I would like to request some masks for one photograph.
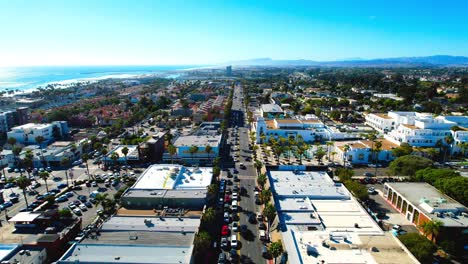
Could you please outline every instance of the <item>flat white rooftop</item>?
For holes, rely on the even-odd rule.
[[[155,246],[139,245],[114,245],[108,244],[104,245],[94,244],[74,244],[57,263],[61,264],[70,263],[154,263],[162,263],[166,264],[179,263],[189,263],[192,251],[190,247]]]
[[[130,231],[128,232],[137,231],[160,232],[196,232],[200,224],[200,218],[175,218],[165,217],[161,219],[158,217],[136,217],[118,216],[114,216],[103,224],[101,231],[103,232],[110,231]]]
[[[334,183],[327,173],[323,171],[318,172],[310,171],[300,171],[296,172],[292,171],[269,171],[269,175],[274,189],[278,197],[284,197],[295,198],[308,197],[311,199],[349,199],[350,195],[348,191],[343,186],[341,183]]]
[[[133,189],[151,190],[164,189],[205,189],[211,183],[212,175],[212,168],[189,168],[179,165],[169,165],[155,164],[147,168],[142,174],[132,188]]]

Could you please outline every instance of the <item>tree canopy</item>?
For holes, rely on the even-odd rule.
[[[421,263],[431,263],[432,257],[436,250],[436,246],[432,242],[422,235],[415,233],[407,233],[398,237],[401,241]]]
[[[417,156],[411,155],[407,155],[399,157],[390,163],[389,168],[390,172],[394,175],[411,176],[415,175],[416,171],[432,166],[433,162],[429,159]]]

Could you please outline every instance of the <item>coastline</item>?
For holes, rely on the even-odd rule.
[[[183,66],[148,66],[148,69],[145,69],[145,66],[121,66],[122,70],[122,73],[116,73],[119,71],[102,70],[98,72],[87,72],[77,74],[80,75],[98,74],[102,73],[104,75],[91,77],[87,76],[82,78],[69,78],[61,80],[45,82],[39,83],[33,87],[20,89],[21,87],[28,86],[28,82],[23,82],[19,80],[13,79],[0,80],[0,83],[7,84],[8,87],[0,87],[0,91],[6,92],[2,97],[12,97],[18,95],[30,94],[39,88],[43,88],[49,85],[54,85],[55,88],[60,89],[65,89],[73,86],[79,83],[92,83],[104,80],[113,79],[137,79],[157,77],[164,78],[171,78],[176,79],[187,72],[199,69],[205,69],[209,67],[205,66],[198,66],[186,68]],[[136,73],[131,73],[132,70],[127,71],[123,70],[127,67],[141,67],[141,70],[135,70]],[[44,77],[38,75],[37,79],[44,78]],[[111,66],[117,69],[121,68],[118,66]],[[82,69],[87,69],[84,65]],[[52,76],[54,73],[52,70],[51,72]],[[59,66],[57,69],[61,69]],[[162,69],[157,69],[159,67]]]

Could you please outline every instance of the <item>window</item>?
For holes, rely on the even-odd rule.
[[[363,160],[364,158],[364,154],[360,153],[358,156],[359,161],[360,160]]]

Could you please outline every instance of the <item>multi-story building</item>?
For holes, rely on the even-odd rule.
[[[335,149],[337,160],[342,161],[346,161],[352,164],[369,164],[377,162],[388,162],[392,161],[395,157],[393,155],[392,150],[400,145],[384,139],[377,139],[382,144],[381,148],[379,152],[372,151],[373,147],[375,150],[375,142],[370,141],[366,140],[352,141],[344,141],[335,143]],[[347,151],[345,146],[350,147]]]
[[[306,119],[273,119],[267,120],[262,117],[258,117],[255,127],[257,143],[262,143],[263,140],[267,141],[271,138],[285,137],[286,138],[301,136],[305,142],[311,142],[320,141],[323,139],[329,139],[329,132],[324,124],[319,120],[314,118]]]
[[[12,137],[16,139],[18,143],[27,145],[30,144],[35,144],[37,143],[35,139],[38,135],[44,137],[46,143],[49,143],[57,139],[54,136],[62,137],[68,134],[69,130],[68,125],[66,121],[57,121],[47,124],[40,124],[30,123],[14,127],[12,127],[10,132],[7,133],[8,138]],[[53,132],[55,128],[56,132]]]
[[[454,143],[450,143],[452,153],[458,153],[462,151],[462,144],[467,142],[468,136],[468,116],[439,116],[435,117],[428,113],[404,112],[391,111],[386,114],[370,114],[366,116],[366,123],[375,129],[386,134],[385,138],[395,143],[400,144],[404,142],[416,147],[435,147],[440,142],[444,145],[450,145],[446,141],[447,136],[453,138]]]
[[[10,129],[16,125],[22,125],[28,122],[30,118],[29,113],[29,108],[27,107],[20,107],[15,110],[11,110],[0,112],[0,133],[7,133]]]
[[[468,209],[464,206],[450,197],[442,193],[428,183],[385,183],[384,188],[383,195],[391,205],[399,211],[409,222],[413,224],[422,232],[421,225],[426,222],[431,221],[439,221],[443,223],[442,229],[434,239],[449,239],[456,242],[457,244],[466,246],[468,239],[468,234],[466,231],[468,227]]]

